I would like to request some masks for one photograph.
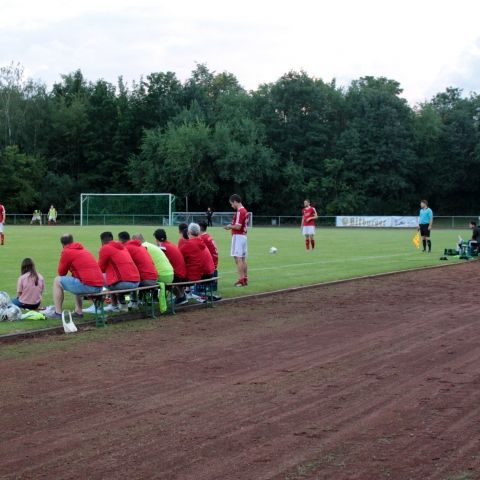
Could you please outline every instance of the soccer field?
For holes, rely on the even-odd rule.
[[[422,253],[413,246],[411,239],[414,234],[412,230],[324,229],[317,230],[317,248],[307,253],[299,228],[262,228],[252,228],[249,233],[249,287],[236,289],[233,285],[237,278],[234,264],[229,255],[230,243],[230,234],[219,227],[208,230],[217,242],[220,255],[219,273],[221,277],[220,292],[224,297],[236,296],[371,274],[441,264],[439,259],[445,247],[454,247],[458,234],[469,239],[470,231],[448,230],[434,231],[432,235],[433,250],[431,254]],[[0,248],[1,275],[0,280],[0,289],[14,295],[22,258],[33,257],[39,272],[45,277],[46,289],[42,305],[52,304],[52,283],[55,276],[61,248],[59,237],[66,232],[72,233],[75,239],[96,254],[100,246],[99,233],[110,229],[116,238],[117,233],[124,230],[134,233],[141,232],[148,241],[153,241],[154,226],[129,227],[105,227],[101,226],[78,227],[48,226],[10,226],[6,225],[6,245]],[[32,322],[0,323],[0,334],[21,329],[29,329],[59,324],[57,320]],[[178,236],[175,227],[166,229],[170,240],[176,241]],[[66,294],[65,308],[73,308],[73,296]],[[270,246],[276,246],[279,253],[269,254]]]

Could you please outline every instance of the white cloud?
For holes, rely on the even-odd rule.
[[[232,2],[215,0],[173,2],[161,0],[112,0],[72,2],[45,0],[41,2],[3,0],[0,13],[0,66],[13,60],[21,62],[32,76],[51,83],[59,79],[59,75],[80,68],[89,79],[103,78],[114,82],[120,74],[130,81],[154,71],[173,70],[184,80],[197,62],[206,62],[212,70],[230,70],[246,88],[254,88],[260,83],[273,81],[290,69],[305,69],[309,74],[329,80],[334,77],[346,82],[363,75],[383,75],[400,81],[410,102],[420,101],[432,94],[432,85],[443,90],[453,78],[469,89],[480,90],[465,58],[477,40],[480,3],[470,0],[455,4],[445,0],[405,0],[401,3],[384,0],[342,0],[335,2],[300,0],[296,2],[277,0]]]

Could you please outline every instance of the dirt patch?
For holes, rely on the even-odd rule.
[[[2,360],[1,366],[0,479],[179,479],[183,480],[340,479],[420,479],[477,478],[480,471],[480,352],[477,295],[470,279],[478,277],[480,266],[477,262],[453,268],[412,272],[301,291],[186,313],[159,321],[157,327],[147,330],[115,332],[105,338],[72,346],[66,351],[52,351],[20,359]]]

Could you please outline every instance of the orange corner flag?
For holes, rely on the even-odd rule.
[[[418,230],[412,239],[412,242],[417,249],[421,248],[420,247],[421,241],[420,232],[419,234]]]

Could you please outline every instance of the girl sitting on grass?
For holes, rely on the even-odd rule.
[[[21,264],[21,275],[18,279],[17,284],[17,298],[12,299],[12,303],[23,309],[37,310],[40,305],[45,286],[43,276],[36,271],[34,261],[30,258],[25,258]]]

